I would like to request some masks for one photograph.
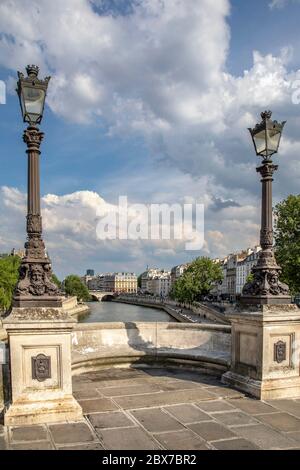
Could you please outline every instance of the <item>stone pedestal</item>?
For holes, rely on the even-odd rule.
[[[300,309],[295,305],[287,305],[264,305],[257,308],[253,307],[232,313],[229,317],[232,323],[232,359],[231,370],[223,375],[222,382],[263,400],[282,398],[300,397]]]
[[[61,308],[49,307],[38,307],[22,308],[14,307],[11,313],[2,323],[8,334],[10,354],[11,374],[11,387],[12,401],[5,414],[5,425],[20,425],[55,422],[82,419],[82,409],[72,395],[71,366],[71,332],[76,322]]]

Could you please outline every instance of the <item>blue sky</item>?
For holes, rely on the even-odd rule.
[[[217,0],[186,0],[142,0],[130,1],[72,0],[47,2],[34,0],[3,0],[0,5],[0,78],[7,83],[7,103],[0,106],[0,153],[1,161],[0,188],[7,187],[2,193],[2,219],[0,234],[0,252],[23,244],[22,207],[26,191],[26,158],[22,135],[23,128],[17,96],[14,92],[16,70],[22,70],[30,62],[39,64],[43,74],[51,73],[48,102],[41,128],[46,133],[42,148],[41,180],[43,196],[55,195],[55,202],[44,199],[45,237],[56,271],[61,277],[71,271],[79,274],[92,267],[97,271],[132,270],[139,272],[148,264],[169,267],[199,254],[217,256],[258,243],[259,186],[255,170],[256,162],[246,128],[257,121],[261,109],[272,107],[277,118],[288,120],[281,156],[284,160],[274,190],[277,200],[298,190],[300,171],[296,153],[300,146],[298,134],[299,108],[291,103],[291,85],[300,75],[299,35],[300,1],[279,2],[271,9],[271,0]],[[125,242],[108,245],[96,240],[92,229],[95,224],[94,195],[108,204],[116,204],[119,196],[125,194],[133,202],[181,202],[190,197],[206,206],[206,243],[201,253],[186,252],[181,244],[137,243]],[[81,218],[77,220],[70,208],[74,203]],[[53,222],[57,217],[65,221],[60,225]]]

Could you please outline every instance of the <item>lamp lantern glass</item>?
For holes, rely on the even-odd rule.
[[[17,86],[17,92],[19,97],[23,119],[23,120],[31,125],[35,125],[41,122],[43,115],[48,84],[50,77],[46,77],[43,81],[38,78],[39,69],[37,66],[31,65],[26,67],[27,77],[24,77],[23,73],[18,72],[18,76],[19,78]]]
[[[261,114],[262,119],[261,123],[257,124],[255,128],[250,128],[249,130],[252,137],[255,149],[257,155],[267,159],[274,154],[278,152],[279,147],[283,129],[286,121],[280,123],[271,119],[272,114],[271,111],[266,111]]]

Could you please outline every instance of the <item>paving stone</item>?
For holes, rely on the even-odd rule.
[[[165,380],[168,376],[171,379],[177,379],[181,381],[188,381],[198,383],[202,385],[204,384],[217,385],[221,384],[220,380],[214,376],[204,375],[197,372],[187,371],[172,369],[152,369],[146,370],[147,374],[158,378],[163,377]]]
[[[54,450],[54,448],[51,442],[47,441],[36,441],[34,442],[27,442],[16,444],[14,444],[10,445],[9,449],[12,450]]]
[[[275,400],[266,402],[278,410],[287,412],[299,418],[300,418],[300,402],[295,401],[291,400]]]
[[[267,404],[258,400],[254,399],[242,398],[244,399],[237,399],[230,402],[229,403],[240,409],[245,412],[252,415],[256,415],[260,414],[277,412],[278,410]]]
[[[95,442],[95,443],[78,444],[73,446],[62,446],[58,447],[58,450],[62,450],[69,451],[74,450],[78,451],[83,450],[81,451],[96,450],[104,450],[104,449],[100,443]]]
[[[227,439],[235,436],[236,435],[224,426],[218,423],[210,421],[212,422],[207,422],[192,424],[188,426],[191,429],[196,433],[203,439],[207,441],[214,441],[222,439]]]
[[[182,403],[189,403],[198,401],[203,400],[209,400],[215,398],[215,396],[209,392],[203,389],[199,388],[200,389],[193,390],[165,392],[153,394],[143,395],[139,395],[132,397],[120,397],[113,399],[121,408],[128,409],[142,408],[160,406]]]
[[[162,379],[164,378],[159,378],[162,380],[158,380],[154,377],[150,376],[151,377],[141,377],[128,379],[108,380],[94,381],[93,384],[94,387],[99,388],[117,387],[138,386],[148,384],[158,385],[158,383],[163,383],[166,381]],[[168,382],[169,378],[167,378]]]
[[[156,442],[142,430],[139,428],[119,428],[121,429],[105,430],[98,430],[97,433],[101,442],[105,449],[110,450],[155,450],[160,448],[157,442]]]
[[[282,412],[283,413],[278,413],[267,415],[257,415],[256,418],[264,423],[268,424],[273,427],[281,431],[287,432],[290,431],[300,431],[300,420],[293,416]]]
[[[234,432],[241,437],[254,443],[261,448],[265,450],[280,449],[291,448],[295,448],[298,444],[292,439],[290,439],[281,433],[261,424],[257,425],[245,426],[238,427],[234,429]]]
[[[130,379],[141,377],[142,377],[146,374],[144,372],[140,370],[128,369],[106,369],[97,372],[93,372],[85,374],[85,375],[89,380],[93,382],[98,381],[111,379],[109,380]]]
[[[251,424],[257,424],[257,421],[252,417],[240,411],[235,411],[231,412],[232,411],[228,412],[218,413],[214,415],[214,418],[218,421],[227,426],[233,426]]]
[[[184,424],[193,423],[204,421],[208,421],[212,419],[209,415],[203,412],[195,406],[191,404],[184,404],[182,405],[169,406],[164,408],[168,413],[170,413],[177,419]]]
[[[218,450],[225,450],[223,451],[232,450],[260,450],[259,447],[252,443],[244,439],[240,439],[238,438],[236,439],[226,440],[215,442],[212,445]]]
[[[145,410],[137,410],[131,411],[132,416],[133,416],[149,431],[153,433],[158,433],[166,431],[173,431],[183,429],[183,427],[180,423],[165,412],[158,408],[157,409]]]
[[[80,390],[77,390],[73,391],[73,393],[74,397],[78,400],[96,398],[100,398],[101,394],[96,389],[88,387],[88,388]]]
[[[224,400],[218,400],[216,401],[208,401],[198,402],[197,405],[200,409],[210,414],[211,413],[234,410],[235,408],[230,404]]]
[[[4,436],[0,436],[0,450],[5,450],[7,448],[6,443]]]
[[[100,399],[80,400],[78,401],[81,406],[83,410],[83,413],[86,414],[98,412],[111,411],[118,409],[118,407],[110,400],[106,398],[98,398]]]
[[[205,442],[199,437],[195,435],[192,431],[188,430],[181,431],[173,432],[168,432],[160,434],[155,434],[155,438],[159,441],[166,450],[209,450]]]
[[[103,429],[108,428],[128,427],[132,426],[135,427],[136,423],[129,419],[124,413],[120,411],[120,412],[96,413],[87,416],[88,417],[92,425],[96,430],[98,428]]]
[[[103,388],[97,389],[106,397],[129,396],[143,394],[145,393],[149,393],[158,392],[162,390],[160,387],[155,384],[149,384],[133,385],[129,386],[125,387],[125,386],[109,388]]]
[[[184,390],[195,389],[195,388],[199,389],[201,386],[200,384],[193,382],[183,381],[185,380],[181,381],[177,380],[179,381],[170,382],[166,382],[161,384],[161,389],[165,391],[180,390]]]
[[[45,427],[44,426],[40,426],[32,425],[33,426],[29,426],[15,427],[11,428],[11,440],[14,441],[28,441],[43,440],[47,440],[47,431]]]
[[[96,388],[92,382],[88,382],[84,381],[85,382],[81,381],[83,382],[76,382],[72,384],[72,387],[73,393],[79,391],[91,390],[91,389],[96,391]]]
[[[300,431],[296,431],[298,432],[290,432],[286,434],[287,437],[292,439],[296,441],[299,445],[300,443]]]
[[[244,396],[245,395],[241,392],[237,391],[228,387],[216,386],[209,386],[204,389],[208,391],[215,394],[218,398],[240,398]]]
[[[56,444],[84,443],[85,442],[93,441],[94,437],[90,429],[86,423],[82,422],[75,423],[68,423],[49,425],[49,428],[51,432],[53,439]]]

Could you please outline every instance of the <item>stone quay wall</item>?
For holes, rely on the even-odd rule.
[[[176,319],[177,321],[185,323],[190,321],[178,314],[178,310],[182,308],[188,310],[195,315],[200,317],[201,320],[208,320],[208,322],[224,325],[229,325],[230,321],[225,315],[208,306],[201,303],[196,302],[192,305],[184,304],[179,305],[176,301],[168,300],[162,303],[159,299],[151,297],[143,296],[132,296],[121,295],[113,301],[115,302],[126,303],[128,304],[146,306],[144,307],[158,308],[163,310]]]
[[[78,374],[109,366],[149,365],[170,366],[192,368],[220,375],[230,367],[231,353],[231,326],[175,323],[130,323],[104,323],[78,324],[72,334],[73,368],[73,373]]]
[[[63,300],[63,309],[67,311],[71,316],[79,317],[81,315],[89,312],[89,308],[86,304],[82,303],[78,303],[76,295],[71,297],[65,297]]]

